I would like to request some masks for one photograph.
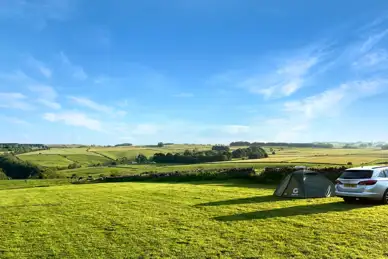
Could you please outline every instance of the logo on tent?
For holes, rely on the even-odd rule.
[[[292,192],[293,192],[293,195],[298,195],[299,191],[299,189],[298,188],[294,188]]]

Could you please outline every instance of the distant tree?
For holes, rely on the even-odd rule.
[[[10,154],[0,155],[0,167],[5,174],[13,179],[25,179],[31,176],[32,177],[39,177],[46,169],[37,165],[33,164],[32,163],[23,161],[14,156]]]
[[[185,150],[184,155],[185,156],[191,156],[192,154],[193,153],[189,150]]]
[[[388,144],[384,145],[382,145],[381,148],[383,150],[388,150]]]
[[[228,145],[233,146],[248,146],[252,143],[245,141],[235,141],[237,142],[232,142]]]
[[[240,149],[233,150],[232,153],[232,157],[235,158],[242,158],[247,157],[247,149],[238,148]]]
[[[114,145],[117,147],[124,146],[131,146],[134,144],[130,143],[123,143],[121,144]]]
[[[159,147],[164,147],[164,143],[162,142],[160,142],[156,145]]]
[[[347,144],[342,147],[345,149],[357,149],[358,147],[351,144]]]
[[[79,168],[82,166],[78,163],[74,162],[74,163],[68,165],[68,169],[74,169]]]
[[[140,164],[140,163],[144,163],[147,162],[148,159],[147,158],[145,155],[140,153],[141,154],[138,154],[136,158],[136,162]]]
[[[273,150],[272,155],[275,155],[277,153],[274,151]]]
[[[212,146],[212,150],[217,151],[230,151],[230,147],[222,145],[214,145],[216,146]]]
[[[0,169],[0,180],[8,180],[8,177],[7,176],[1,168]]]
[[[73,181],[77,179],[77,174],[72,174],[71,179],[70,177],[71,181]]]

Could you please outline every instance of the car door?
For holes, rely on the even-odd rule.
[[[381,181],[385,188],[386,189],[388,189],[388,169],[385,169],[381,171],[380,174],[382,179],[381,180],[383,181]]]
[[[381,170],[378,176],[379,178],[379,186],[380,184],[383,188],[384,186],[384,192],[386,188],[387,190],[388,188],[388,169],[383,169],[385,170]]]

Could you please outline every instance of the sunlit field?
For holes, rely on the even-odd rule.
[[[238,182],[194,182],[190,184],[131,183],[52,186],[20,189],[24,183],[21,181],[16,184],[19,189],[10,189],[9,185],[2,183],[11,181],[0,181],[0,258],[138,258],[142,256],[146,258],[216,258],[220,257],[233,258],[381,258],[388,255],[386,220],[386,206],[375,204],[345,204],[338,198],[292,200],[276,198],[272,195],[275,187]]]

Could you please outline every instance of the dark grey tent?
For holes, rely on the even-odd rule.
[[[306,170],[300,170],[289,174],[284,178],[278,186],[273,195],[284,197],[303,198],[309,198],[330,197],[335,195],[335,188],[333,183],[328,179],[324,176],[317,172]]]

